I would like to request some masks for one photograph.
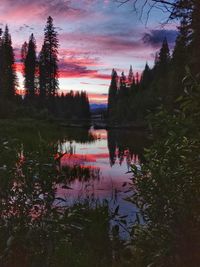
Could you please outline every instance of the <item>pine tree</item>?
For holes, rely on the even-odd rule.
[[[21,62],[24,63],[26,58],[28,49],[28,45],[27,42],[24,42],[23,46],[22,44],[21,53]]]
[[[170,61],[170,52],[167,40],[167,38],[164,38],[161,49],[160,50],[157,64],[158,64],[159,73],[161,76],[166,75],[166,71],[167,72]]]
[[[135,82],[138,87],[139,84],[139,74],[140,73],[136,72]]]
[[[2,29],[0,29],[0,96],[2,93],[2,62],[3,64],[2,59],[3,61],[2,56],[2,32],[3,34]]]
[[[11,98],[15,95],[16,91],[17,80],[15,68],[14,62],[15,63],[14,57],[14,53],[13,51],[11,37],[9,33],[8,27],[6,24],[5,30],[2,41],[2,75],[1,79],[2,87],[1,93],[3,97],[11,99],[9,98]]]
[[[171,83],[170,86],[171,102],[174,102],[177,97],[181,95],[183,92],[183,86],[182,82],[184,77],[186,73],[185,71],[185,67],[190,64],[189,55],[190,49],[189,47],[190,41],[189,42],[190,37],[190,33],[187,22],[185,18],[183,18],[179,27],[179,34],[177,37],[175,46],[172,57],[172,64],[170,70],[170,79],[169,79]]]
[[[110,119],[114,114],[114,110],[117,98],[118,82],[118,77],[117,73],[115,69],[112,70],[111,79],[111,83],[109,88],[108,99],[108,115]]]
[[[128,84],[131,88],[135,83],[135,79],[132,67],[132,66],[131,64],[128,76]]]
[[[45,99],[45,98],[47,95],[47,85],[48,69],[46,68],[47,62],[47,49],[45,44],[43,44],[41,51],[39,55],[39,95],[41,99]]]
[[[30,38],[26,55],[24,61],[24,72],[25,80],[24,85],[25,83],[25,88],[26,96],[30,98],[32,98],[35,96],[36,92],[36,69],[37,65],[36,50],[36,43],[33,33],[30,37]]]
[[[142,74],[140,84],[142,89],[147,89],[150,85],[152,81],[152,75],[151,70],[148,64],[149,63],[146,63],[145,68]]]
[[[89,118],[90,116],[90,111],[89,100],[87,95],[85,91],[82,91],[80,95],[81,101],[81,106],[82,110],[81,113],[83,114],[83,118]]]
[[[188,50],[190,36],[189,29],[187,22],[185,18],[183,18],[183,20],[181,22],[179,28],[178,26],[179,32],[179,33],[177,37],[176,42],[173,53],[172,58],[172,63],[178,66],[178,67],[185,66],[186,62],[188,62],[188,53],[186,52],[190,52]]]
[[[126,77],[124,73],[125,72],[122,72],[120,78],[120,90],[126,89]]]
[[[191,65],[192,73],[197,74],[200,76],[200,1],[198,0],[192,0],[194,1],[192,14],[191,25],[191,32],[192,30],[191,39],[191,57],[192,55],[191,61]]]
[[[57,33],[53,24],[53,18],[49,16],[47,20],[47,23],[44,32],[44,47],[43,45],[44,51],[43,50],[44,56],[44,62],[46,70],[45,73],[45,81],[47,93],[48,96],[55,96],[57,92],[59,87],[58,80],[58,45],[59,47]]]

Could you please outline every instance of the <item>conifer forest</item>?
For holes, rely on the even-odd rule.
[[[200,0],[82,0],[78,1],[52,0],[2,0],[0,10],[0,267],[200,267]]]

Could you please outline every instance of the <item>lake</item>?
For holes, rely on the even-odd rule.
[[[148,145],[145,134],[127,130],[104,130],[63,128],[52,126],[29,126],[24,128],[23,124],[12,128],[6,126],[1,130],[0,175],[0,208],[1,212],[0,223],[0,262],[2,267],[29,266],[65,266],[67,260],[68,266],[111,266],[113,262],[117,262],[123,246],[123,241],[129,238],[129,229],[138,211],[134,205],[127,200],[130,194],[129,190],[132,178],[131,165],[135,164],[139,169],[142,160],[143,148]]]
[[[150,151],[153,155],[151,160],[144,162],[144,148],[148,148],[149,142],[146,134],[141,132],[126,130],[101,130],[74,128],[65,128],[57,125],[38,122],[22,122],[3,123],[0,129],[0,267],[9,267],[112,267],[146,266],[154,260],[156,266],[199,266],[199,179],[194,175],[193,180],[180,177],[178,172],[178,179],[173,180],[173,175],[168,175],[169,169],[163,170],[167,158],[163,153],[166,143],[162,145],[154,143]],[[174,160],[178,158],[176,147],[170,157],[172,172],[174,165]],[[134,177],[131,166],[135,166],[139,171],[142,163],[142,171]],[[199,150],[196,146],[196,154],[199,161]],[[153,174],[148,170],[146,166],[150,168]]]
[[[133,175],[131,171],[131,167],[134,163],[139,169],[142,157],[142,153],[145,143],[147,143],[146,138],[143,133],[126,130],[116,130],[108,131],[103,129],[99,130],[90,129],[88,133],[93,138],[89,141],[84,142],[76,141],[76,137],[73,139],[63,141],[59,146],[58,150],[61,154],[60,161],[60,166],[62,170],[79,167],[83,170],[89,170],[90,174],[87,176],[79,174],[71,179],[68,176],[69,182],[67,188],[62,184],[57,187],[57,197],[59,198],[65,199],[63,205],[72,205],[74,202],[83,200],[88,197],[100,200],[101,201],[106,199],[108,202],[111,210],[115,210],[118,205],[119,207],[119,215],[128,215],[129,224],[135,220],[135,215],[136,209],[133,204],[126,200],[130,193],[128,192]]]

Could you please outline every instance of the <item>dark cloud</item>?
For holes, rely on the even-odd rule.
[[[175,42],[178,32],[179,31],[173,30],[152,30],[148,33],[145,33],[142,39],[144,43],[155,47],[159,47],[163,41],[165,37],[166,37],[170,46],[173,46]]]
[[[68,33],[64,33],[60,35],[60,38],[62,42],[66,42],[67,40],[71,40],[71,41],[74,45],[79,46],[81,50],[82,49],[84,48],[88,49],[94,53],[99,54],[115,54],[119,55],[119,53],[129,53],[135,51],[141,51],[145,49],[145,47],[142,41],[131,36],[125,36],[127,37],[122,36],[107,34],[95,33],[97,34],[91,33],[74,32],[70,32]]]
[[[74,77],[79,76],[84,76],[89,74],[93,72],[94,71],[88,70],[86,66],[81,66],[75,63],[62,62],[61,61],[59,65],[60,69],[60,70],[62,74],[66,74],[66,76],[76,76]]]
[[[36,0],[32,1],[28,0],[1,0],[1,6],[3,7],[1,11],[0,9],[1,19],[6,22],[8,18],[9,18],[16,21],[21,20],[25,21],[28,17],[32,20],[34,17],[34,21],[50,15],[59,18],[70,17],[72,20],[72,18],[83,17],[85,16],[86,10],[85,10],[80,7],[76,7],[73,2],[74,1],[66,0]]]
[[[110,79],[110,75],[104,74],[99,73],[97,70],[88,69],[87,66],[83,66],[81,63],[80,65],[74,62],[75,63],[71,62],[61,61],[59,64],[59,69],[60,77],[63,78],[74,78],[87,77],[93,79],[104,79],[102,80]]]
[[[75,16],[79,15],[81,16],[85,14],[87,12],[84,9],[76,7],[73,5],[73,1],[67,0],[45,0],[47,1],[42,1],[42,4],[44,8],[44,15],[48,16],[50,14],[56,16],[64,15],[67,16]]]

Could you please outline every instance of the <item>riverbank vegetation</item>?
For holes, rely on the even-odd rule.
[[[124,241],[119,238],[119,228],[111,225],[111,221],[117,214],[119,208],[111,210],[109,200],[97,199],[91,195],[84,199],[75,199],[71,204],[68,197],[68,191],[72,189],[70,183],[78,180],[83,183],[99,179],[99,173],[88,167],[71,166],[61,167],[61,158],[66,154],[72,158],[74,153],[72,144],[74,140],[81,143],[94,143],[93,135],[85,129],[68,129],[56,128],[54,124],[46,124],[36,121],[35,124],[24,121],[24,129],[17,121],[10,126],[10,121],[5,125],[5,119],[1,128],[0,141],[0,206],[1,210],[0,223],[0,263],[1,267],[20,266],[28,267],[37,266],[70,266],[81,267],[91,265],[101,267],[120,266],[122,262],[120,256]],[[70,143],[64,150],[64,142]]]
[[[63,266],[78,267],[94,266],[101,267],[127,267],[131,266],[142,267],[194,267],[200,264],[199,248],[200,238],[200,117],[200,85],[199,81],[200,43],[200,4],[198,0],[188,1],[184,0],[171,2],[158,0],[153,2],[168,4],[172,8],[170,17],[180,18],[179,33],[173,53],[170,54],[167,39],[164,39],[160,52],[156,57],[155,64],[152,70],[147,64],[140,80],[138,75],[134,76],[132,67],[127,80],[123,73],[119,79],[117,73],[113,69],[109,95],[108,113],[110,122],[147,121],[150,127],[153,143],[143,154],[138,144],[142,134],[137,135],[124,131],[108,131],[108,155],[103,152],[101,160],[104,165],[106,159],[110,160],[110,165],[114,167],[117,160],[121,165],[125,158],[129,167],[134,157],[136,164],[132,166],[132,177],[128,190],[126,200],[133,204],[134,224],[128,224],[126,215],[119,215],[120,206],[114,206],[110,209],[108,200],[97,200],[92,194],[83,200],[69,204],[67,195],[59,194],[59,190],[71,190],[70,183],[74,181],[84,182],[90,180],[95,181],[99,179],[100,170],[93,168],[92,173],[89,165],[82,169],[80,165],[62,167],[60,160],[66,153],[72,159],[75,149],[71,144],[76,139],[82,144],[92,142],[99,137],[84,129],[66,129],[47,122],[28,119],[12,122],[8,120],[0,121],[0,242],[0,266],[5,267]],[[24,73],[27,90],[23,99],[16,95],[13,87],[16,83],[13,62],[9,78],[13,86],[1,83],[3,105],[8,105],[8,113],[2,108],[2,113],[9,114],[9,106],[17,110],[22,107],[22,112],[34,110],[65,118],[69,118],[74,107],[74,116],[80,116],[85,109],[84,118],[89,116],[88,102],[86,94],[58,95],[57,73],[53,74],[53,80],[43,72],[46,68],[52,71],[45,58],[48,54],[49,41],[41,50],[39,70],[40,88],[35,92],[28,66],[31,53],[27,52],[24,45]],[[10,38],[6,27],[2,43],[2,51],[7,51],[8,45],[5,45]],[[120,225],[129,233],[128,239],[120,236]],[[57,63],[57,41],[55,40],[54,68]],[[69,147],[61,148],[66,139],[69,143]],[[51,25],[52,21],[49,17],[47,29]],[[119,224],[112,224],[115,219],[119,219]],[[101,149],[105,149],[102,144],[98,143]],[[34,42],[31,35],[32,48]],[[89,158],[95,162],[96,158]],[[115,191],[115,198],[119,197]],[[76,103],[79,103],[76,111]]]
[[[199,247],[200,237],[199,232],[200,226],[199,222],[200,206],[199,198],[200,178],[200,161],[199,157],[200,145],[199,126],[200,118],[199,114],[200,93],[198,60],[199,56],[198,44],[200,30],[199,17],[196,12],[199,12],[200,5],[198,1],[175,1],[171,15],[178,14],[182,18],[181,27],[183,31],[183,26],[188,35],[178,37],[178,41],[185,40],[186,46],[182,46],[183,50],[179,50],[182,43],[179,43],[179,48],[175,48],[176,55],[183,51],[187,51],[177,66],[176,75],[178,76],[172,80],[177,82],[176,78],[182,79],[182,83],[176,83],[180,85],[179,97],[177,97],[178,88],[174,93],[175,99],[170,106],[167,100],[168,95],[165,96],[166,102],[155,112],[151,114],[148,118],[154,138],[154,142],[151,148],[146,150],[145,157],[145,163],[141,165],[141,170],[138,170],[134,165],[132,170],[134,175],[131,201],[137,205],[140,210],[142,217],[137,220],[132,230],[132,264],[138,266],[166,266],[187,267],[198,266],[200,262],[199,251]]]

